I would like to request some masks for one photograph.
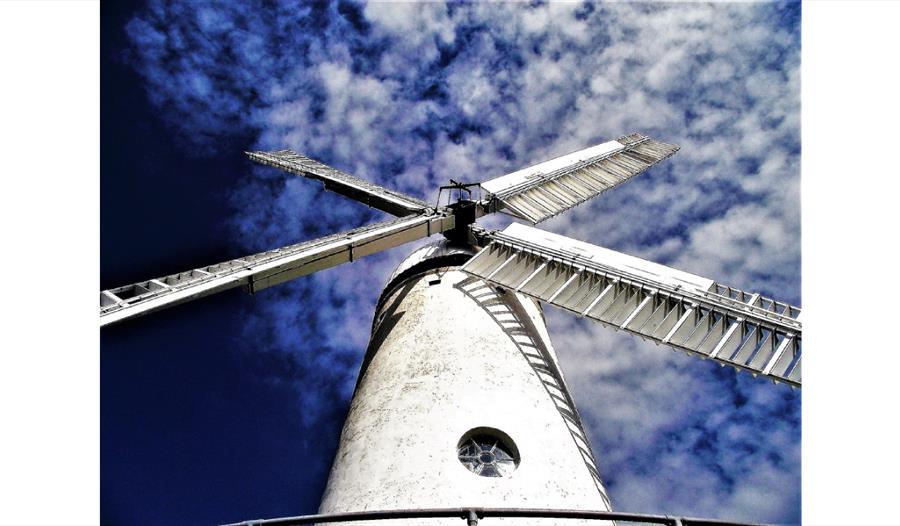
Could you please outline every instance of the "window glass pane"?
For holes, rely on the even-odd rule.
[[[510,438],[498,430],[492,430],[485,428],[480,428],[476,434],[474,429],[466,434],[458,447],[458,458],[463,465],[472,472],[481,476],[494,477],[502,477],[510,475],[516,468],[519,460],[517,452]]]

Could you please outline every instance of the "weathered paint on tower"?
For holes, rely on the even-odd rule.
[[[538,303],[514,292],[498,290],[456,269],[469,254],[463,249],[452,249],[445,242],[418,250],[398,268],[379,301],[370,342],[319,513],[353,511],[472,506],[608,510],[610,506],[586,438],[562,376]],[[481,476],[466,468],[457,456],[461,439],[479,429],[498,430],[513,443],[519,464],[505,476]]]

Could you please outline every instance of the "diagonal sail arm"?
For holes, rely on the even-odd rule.
[[[347,262],[409,242],[451,229],[455,223],[453,215],[430,212],[390,220],[316,239],[176,274],[102,291],[100,295],[100,321],[101,327],[219,292],[242,286],[252,293],[295,278]]]
[[[345,196],[396,216],[400,217],[425,211],[430,205],[421,200],[361,179],[287,149],[269,152],[258,151],[254,152],[245,152],[251,160],[269,166],[275,167],[293,174],[315,179],[321,180],[326,189]]]
[[[486,246],[463,266],[462,270],[492,283],[533,297],[614,328],[625,330],[646,339],[744,370],[798,388],[801,384],[801,334],[800,309],[791,305],[722,285],[714,281],[669,267],[520,224],[512,224],[501,232],[487,232],[477,227],[473,230]]]
[[[605,143],[571,153],[482,183],[482,190],[490,194],[486,209],[492,212],[503,210],[536,224],[591,199],[639,174],[678,151],[679,146],[660,142],[638,133],[633,133]]]

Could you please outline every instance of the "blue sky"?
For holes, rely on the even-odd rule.
[[[799,194],[800,130],[800,4],[506,4],[482,5],[406,4],[256,5],[251,4],[151,3],[104,12],[102,280],[128,282],[163,274],[346,229],[374,220],[378,214],[321,190],[321,186],[240,160],[241,150],[289,147],[354,174],[430,200],[448,179],[482,180],[637,130],[683,147],[673,158],[616,190],[540,226],[549,230],[663,263],[800,305]],[[371,257],[248,297],[236,296],[180,309],[103,336],[103,515],[110,522],[134,522],[136,512],[184,497],[189,487],[202,487],[208,504],[228,500],[235,518],[188,506],[155,516],[158,521],[230,520],[314,511],[366,343],[375,301],[388,275],[411,247]],[[550,331],[616,509],[785,523],[800,521],[800,393],[619,334],[546,307]],[[154,396],[136,394],[133,377],[108,372],[140,374],[153,360],[146,336],[165,334],[173,361],[201,346],[219,346],[234,366],[198,381],[190,370],[216,357],[204,353],[178,371],[154,371],[179,386],[159,388],[173,399],[161,405],[190,407],[229,380],[259,387],[250,396],[216,397],[217,415],[238,427],[235,414],[277,414],[257,429],[287,427],[297,443],[253,443],[288,455],[283,475],[277,459],[260,460],[251,453],[243,466],[234,442],[218,442],[214,420],[159,411]],[[239,470],[261,461],[252,484],[259,494],[291,480],[296,500],[275,506],[232,479],[164,462],[145,470],[148,458],[191,456],[204,448],[219,449]],[[178,194],[164,214],[134,200],[147,188]],[[147,221],[116,214],[119,206],[146,211]],[[177,420],[179,439],[148,441],[146,435],[164,437]],[[306,454],[316,458],[306,474],[295,468]],[[145,422],[129,421],[129,411],[147,412]],[[109,89],[127,81],[131,91]]]

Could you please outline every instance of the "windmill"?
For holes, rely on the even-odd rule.
[[[515,222],[499,232],[479,226],[477,218],[499,212],[537,224],[617,186],[674,154],[679,147],[635,133],[479,183],[452,182],[440,188],[435,205],[360,179],[289,150],[247,153],[252,161],[323,182],[325,188],[395,216],[388,220],[313,240],[100,292],[100,321],[102,327],[238,286],[253,292],[432,235],[441,239],[412,253],[389,278],[376,307],[371,336],[320,510],[324,514],[385,510],[450,509],[465,503],[490,508],[544,508],[611,512],[610,503],[580,417],[565,382],[543,318],[542,302],[617,330],[792,387],[801,386],[801,325],[799,308],[676,269]]]

